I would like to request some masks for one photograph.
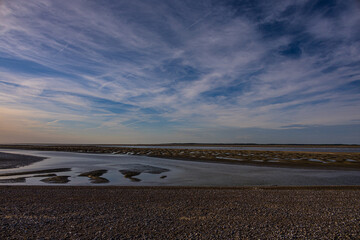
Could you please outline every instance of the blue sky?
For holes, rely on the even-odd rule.
[[[0,143],[38,142],[79,143],[153,143],[176,142],[236,142],[277,143],[360,143],[360,1],[304,1],[171,1],[109,1],[76,0],[72,1],[38,0],[0,0]]]

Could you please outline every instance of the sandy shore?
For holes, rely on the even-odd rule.
[[[27,187],[10,186],[12,187],[0,187],[0,239],[7,239],[161,239],[268,239],[288,239],[292,238],[309,239],[355,239],[360,236],[360,187],[321,187],[311,188],[307,187],[283,188],[229,188],[133,187]]]

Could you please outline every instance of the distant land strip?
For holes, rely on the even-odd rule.
[[[114,146],[118,147],[127,146],[125,147],[134,146],[149,146],[153,147],[160,146],[180,146],[209,147],[286,147],[297,148],[295,147],[304,148],[360,148],[360,144],[284,144],[272,143],[268,144],[246,143],[171,143],[149,144],[62,144],[36,143],[28,144],[25,143],[21,144],[0,144],[0,148],[8,146],[90,146]]]
[[[91,145],[50,145],[46,146],[36,145],[0,145],[1,149],[23,149],[28,150],[51,151],[76,152],[81,153],[99,153],[116,154],[141,155],[171,159],[230,164],[237,164],[282,167],[312,168],[329,169],[360,170],[360,153],[334,152],[321,152],[279,151],[240,150],[203,149],[188,149],[147,148],[117,147],[107,147]]]

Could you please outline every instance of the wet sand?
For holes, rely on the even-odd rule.
[[[194,239],[290,239],[294,238],[307,239],[357,239],[360,235],[360,187],[310,187],[214,188],[154,187],[26,187],[12,186],[10,187],[0,187],[0,239],[7,239]]]
[[[46,158],[35,156],[24,155],[18,154],[13,154],[0,152],[0,169],[15,168],[24,166],[40,161],[44,160]]]

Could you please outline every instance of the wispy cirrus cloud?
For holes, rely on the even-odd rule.
[[[356,1],[337,2],[305,1],[282,1],[269,3],[261,1],[200,1],[156,1],[152,2],[134,1],[129,2],[107,1],[101,3],[94,1],[61,2],[46,0],[34,1],[3,1],[0,7],[0,105],[4,109],[2,124],[10,124],[10,119],[20,118],[21,114],[14,114],[7,110],[22,111],[24,120],[33,121],[47,129],[51,128],[65,141],[69,141],[65,136],[76,127],[79,137],[72,141],[80,141],[90,134],[101,142],[187,141],[265,141],[256,134],[243,133],[252,129],[270,129],[274,131],[284,131],[292,126],[333,126],[334,131],[341,126],[356,125],[360,117],[359,107],[360,103],[360,55],[359,6]],[[276,141],[286,141],[281,133]],[[228,134],[218,134],[222,130]],[[46,140],[46,134],[40,138]],[[36,131],[43,131],[40,126]]]

